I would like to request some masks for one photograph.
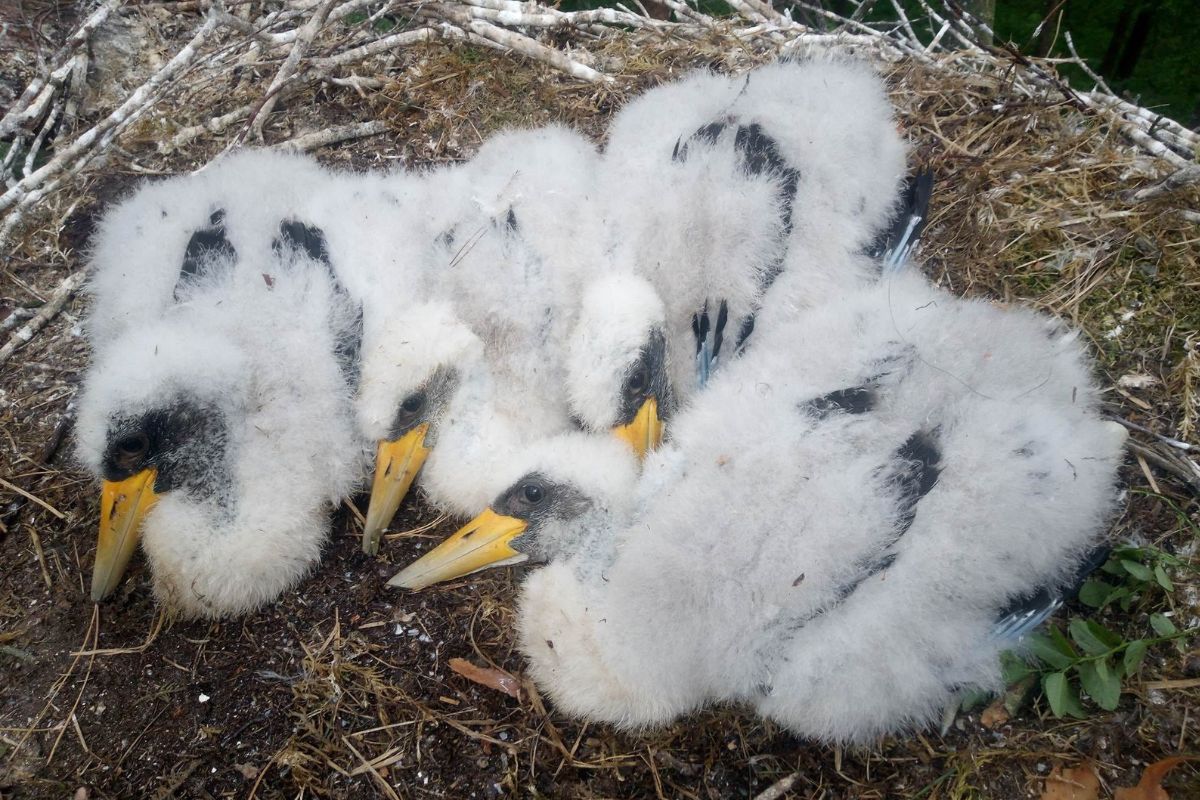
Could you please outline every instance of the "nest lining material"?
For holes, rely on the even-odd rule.
[[[601,139],[606,117],[630,95],[699,66],[737,72],[787,54],[835,48],[875,60],[886,75],[916,162],[932,165],[939,179],[922,258],[929,276],[952,291],[1039,306],[1080,326],[1099,357],[1116,415],[1134,427],[1128,482],[1140,491],[1114,532],[1194,551],[1192,532],[1158,496],[1164,495],[1189,514],[1200,480],[1193,449],[1200,418],[1200,197],[1196,134],[1106,90],[1072,91],[1047,64],[978,42],[979,24],[945,7],[925,6],[936,39],[921,45],[908,19],[883,32],[859,22],[831,18],[828,32],[803,27],[759,0],[732,2],[736,15],[719,20],[672,0],[673,22],[619,9],[572,12],[506,0],[429,4],[355,0],[216,7],[201,1],[129,6],[108,0],[91,12],[0,120],[6,188],[0,196],[0,240],[10,257],[0,280],[0,413],[12,446],[0,458],[4,507],[0,573],[25,574],[82,607],[80,554],[93,537],[95,509],[67,457],[56,458],[84,351],[77,329],[87,227],[101,205],[143,177],[196,168],[230,147],[260,143],[316,152],[321,159],[365,168],[398,163],[416,166],[468,157],[488,134],[504,127],[566,121]],[[393,725],[397,708],[512,760],[512,786],[524,781],[520,758],[549,773],[565,765],[601,772],[640,767],[683,775],[724,747],[719,734],[688,734],[678,725],[654,739],[650,761],[610,735],[558,729],[534,694],[514,719],[471,720],[396,679],[406,657],[331,619],[302,635],[301,680],[288,684],[295,722],[257,773],[334,796],[365,779],[388,797],[388,768],[402,768],[413,752],[412,728],[397,727],[350,739],[341,731]],[[451,596],[436,625],[444,632],[469,630],[475,649],[519,670],[510,652],[509,582],[498,578]],[[19,722],[52,725],[71,705],[59,691],[93,662],[64,656],[62,684],[31,686],[37,701]],[[778,747],[775,733],[721,712],[682,725],[727,730],[767,748]],[[1179,579],[1178,620],[1195,619],[1195,586]],[[534,752],[495,732],[506,725],[525,731],[543,746]],[[1027,737],[1043,752],[1064,749],[1052,734],[1032,730]],[[19,592],[0,598],[0,621],[20,613]],[[1151,678],[1170,679],[1180,667],[1167,660]],[[21,522],[33,538],[19,549],[12,544]],[[85,648],[95,661],[98,630],[90,629]],[[444,531],[397,537],[410,544]],[[134,37],[134,47],[108,41],[114,36]],[[1145,731],[1148,759],[1158,733]],[[482,604],[464,616],[465,597]],[[1195,709],[1195,693],[1175,698]],[[772,755],[775,772],[791,770]]]

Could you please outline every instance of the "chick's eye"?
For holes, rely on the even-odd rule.
[[[144,432],[138,432],[122,438],[116,444],[116,448],[121,456],[129,458],[142,456],[149,450],[149,438]]]
[[[634,371],[627,381],[626,385],[629,392],[635,394],[639,394],[645,390],[649,381],[647,371],[643,366]]]
[[[420,412],[424,407],[426,399],[424,393],[416,393],[405,398],[401,405],[401,409],[406,413],[413,414]]]
[[[529,504],[538,504],[544,499],[544,490],[539,486],[535,484],[525,484],[522,490],[523,497]]]

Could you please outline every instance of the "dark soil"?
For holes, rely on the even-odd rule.
[[[753,798],[781,779],[796,778],[777,798],[1037,798],[1052,766],[1091,758],[1109,787],[1134,785],[1146,764],[1176,753],[1200,750],[1200,654],[1156,646],[1112,713],[1094,708],[1086,720],[1055,720],[1037,699],[1013,719],[984,729],[978,711],[959,715],[943,736],[932,730],[854,750],[801,742],[749,714],[721,709],[694,715],[665,730],[633,735],[573,722],[547,709],[527,681],[520,701],[466,680],[446,665],[455,656],[522,674],[510,632],[517,573],[500,572],[415,595],[388,589],[384,580],[454,525],[390,537],[378,559],[358,552],[359,515],[340,509],[325,559],[310,578],[259,613],[216,623],[166,620],[151,598],[140,556],[114,598],[93,608],[87,593],[97,522],[97,487],[71,462],[70,405],[87,353],[78,328],[85,302],[78,297],[0,370],[0,487],[0,798],[412,797]],[[1200,207],[1195,189],[1119,217],[1060,227],[1061,220],[1119,206],[1116,192],[1149,180],[1098,126],[1058,103],[1006,102],[1005,88],[992,79],[962,80],[896,69],[894,96],[919,156],[944,174],[925,246],[926,272],[954,291],[1035,305],[1070,319],[1092,339],[1107,386],[1132,373],[1151,375],[1158,383],[1112,391],[1114,414],[1173,436],[1189,418],[1188,392],[1200,386],[1194,339],[1200,327],[1196,230],[1172,215],[1175,206]],[[389,119],[397,134],[321,153],[323,159],[365,167],[387,162],[430,163],[469,155],[481,135],[514,122],[569,121],[597,136],[624,94],[659,81],[682,64],[707,64],[712,55],[663,44],[662,52],[630,69],[620,90],[592,91],[539,66],[458,46],[422,50],[426,74],[459,76],[425,88],[413,80],[362,102],[349,90],[280,108],[280,127],[307,115],[335,123],[372,117]],[[0,320],[15,309],[36,309],[68,271],[80,268],[91,218],[104,202],[138,179],[123,155],[58,196],[0,263]],[[1195,560],[1197,503],[1189,487],[1169,472],[1131,462],[1123,477],[1132,494],[1112,536],[1147,541]],[[1128,613],[1108,612],[1102,621],[1127,636],[1145,636],[1148,612],[1170,610],[1181,627],[1196,626],[1200,595],[1196,572],[1179,571],[1172,594],[1147,597]],[[1200,798],[1196,767],[1177,768],[1166,783],[1172,798]],[[164,172],[188,169],[220,149],[219,141],[160,164]],[[392,530],[411,531],[434,519],[419,505],[403,510]],[[148,161],[154,147],[134,134],[123,145]]]

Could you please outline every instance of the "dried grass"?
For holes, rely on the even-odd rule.
[[[1133,783],[1141,763],[1196,746],[1200,714],[1197,656],[1156,649],[1117,712],[1079,721],[1043,720],[1035,709],[991,732],[965,714],[947,734],[888,739],[872,749],[849,750],[800,744],[770,724],[732,710],[708,711],[657,733],[628,735],[559,718],[527,682],[521,703],[455,675],[445,662],[455,656],[522,674],[511,636],[513,576],[487,576],[414,597],[384,589],[384,578],[451,526],[418,507],[406,513],[411,533],[390,537],[382,560],[365,559],[355,548],[362,515],[339,514],[334,544],[320,572],[273,608],[235,622],[162,624],[136,574],[103,617],[89,622],[84,583],[96,514],[90,485],[59,450],[85,348],[73,331],[83,309],[75,298],[13,354],[0,378],[0,575],[0,644],[30,655],[32,662],[0,652],[0,796],[61,797],[87,785],[99,796],[378,797],[452,796],[643,797],[895,797],[952,798],[1036,796],[1051,763],[1091,757],[1106,780]],[[1133,142],[1122,118],[1071,96],[1010,56],[936,49],[918,56],[897,43],[848,42],[880,60],[917,160],[936,169],[939,187],[923,253],[927,274],[954,292],[1037,306],[1072,321],[1093,343],[1115,415],[1130,422],[1144,463],[1125,470],[1131,497],[1113,535],[1140,538],[1194,558],[1196,549],[1195,453],[1164,443],[1162,436],[1194,445],[1200,417],[1200,236],[1195,225],[1200,193],[1195,182],[1132,200],[1176,170],[1173,162]],[[273,113],[258,117],[267,144],[345,125],[383,122],[389,133],[321,148],[322,161],[361,166],[440,163],[469,156],[486,135],[505,126],[568,122],[601,139],[607,116],[635,93],[700,65],[736,72],[773,58],[798,32],[776,22],[749,34],[745,18],[679,27],[552,29],[538,39],[613,79],[581,80],[542,60],[498,51],[466,37],[413,44],[314,76],[313,63],[389,33],[342,21],[314,38],[297,72],[307,77],[279,93]],[[8,212],[8,257],[0,268],[0,303],[35,312],[76,269],[91,220],[103,203],[142,177],[195,168],[253,130],[250,121],[292,44],[248,58],[246,35],[223,28],[200,49],[205,68],[185,71],[147,112],[123,125],[101,154],[75,165],[40,200]],[[145,60],[137,84],[195,33],[198,17],[165,13],[187,4],[147,4],[123,15],[165,57]],[[1200,611],[1200,580],[1184,572],[1168,602],[1180,625],[1195,625]],[[75,130],[58,130],[57,151],[121,100],[97,96]],[[1127,633],[1145,629],[1145,618],[1110,614],[1104,623]],[[1196,775],[1185,766],[1171,780],[1180,788]],[[230,6],[250,20],[258,5]]]

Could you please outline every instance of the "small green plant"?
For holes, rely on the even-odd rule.
[[[394,14],[387,14],[371,19],[372,15],[364,11],[355,11],[343,17],[343,24],[348,27],[355,27],[371,20],[371,29],[376,32],[383,33],[391,32],[401,25],[408,22],[408,18]]]
[[[1081,586],[1078,600],[1085,605],[1100,610],[1115,604],[1123,611],[1130,611],[1136,599],[1154,594],[1156,588],[1170,593],[1175,589],[1167,573],[1167,568],[1184,568],[1188,565],[1182,560],[1156,548],[1123,547],[1115,550],[1100,570],[1106,577],[1092,577]]]
[[[1092,619],[1071,618],[1065,631],[1050,625],[1046,632],[1027,635],[1028,658],[1008,652],[1001,655],[1005,685],[1030,687],[1039,682],[1054,717],[1086,717],[1080,692],[1104,710],[1114,710],[1118,705],[1123,679],[1134,675],[1150,648],[1161,643],[1180,640],[1192,632],[1179,630],[1166,614],[1153,610],[1148,619],[1151,636],[1128,639]],[[1125,612],[1158,606],[1159,595],[1173,591],[1174,586],[1167,573],[1168,568],[1193,569],[1185,562],[1154,547],[1123,547],[1115,550],[1098,572],[1102,577],[1092,577],[1080,588],[1080,603],[1099,610],[1112,606]]]

